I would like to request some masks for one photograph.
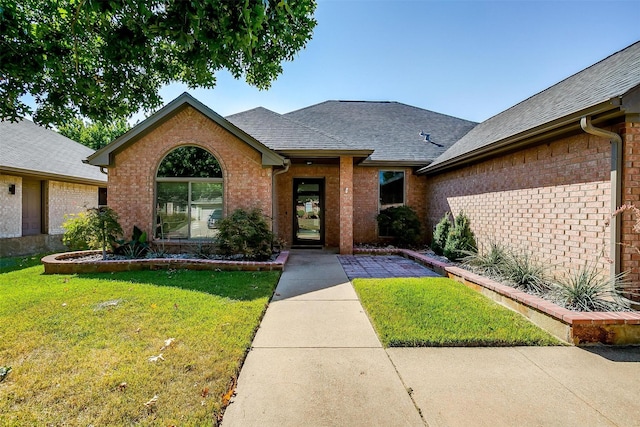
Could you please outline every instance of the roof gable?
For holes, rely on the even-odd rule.
[[[532,133],[549,129],[552,125],[559,126],[563,120],[573,120],[577,126],[581,116],[614,109],[620,107],[620,98],[640,85],[640,41],[577,73],[541,92],[504,111],[480,124],[462,138],[424,170],[426,172],[452,165],[478,152],[489,150],[493,147]]]
[[[190,106],[262,154],[262,166],[283,166],[286,160],[250,135],[185,92],[148,118],[120,137],[87,158],[89,164],[103,166],[112,166],[114,152],[119,151],[148,133],[185,108]]]
[[[92,154],[93,150],[54,131],[37,125],[31,121],[26,119],[16,122],[0,121],[0,172],[31,175],[54,179],[100,185],[106,184],[107,178],[97,167],[84,164],[83,160]]]

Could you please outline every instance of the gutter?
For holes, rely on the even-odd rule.
[[[603,129],[594,127],[591,123],[591,116],[583,116],[580,121],[580,126],[586,133],[597,136],[610,139],[611,145],[611,169],[610,173],[611,191],[611,202],[610,209],[613,214],[622,204],[622,139],[619,134]],[[620,243],[621,229],[621,215],[614,215],[610,223],[610,252],[609,256],[612,261],[610,272],[612,278],[620,273],[621,257]]]
[[[278,212],[277,209],[277,193],[276,176],[288,172],[291,164],[291,160],[284,158],[284,169],[278,170],[272,174],[272,233],[277,236],[277,220],[276,220]]]

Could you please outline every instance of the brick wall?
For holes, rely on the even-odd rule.
[[[621,135],[623,139],[623,169],[622,192],[622,202],[626,204],[633,204],[640,208],[640,123],[628,121],[621,129]],[[636,284],[640,282],[640,254],[637,249],[640,248],[640,233],[633,230],[636,220],[640,220],[640,218],[634,218],[631,212],[626,212],[622,214],[621,235],[621,239],[626,245],[622,247],[621,260],[621,271],[630,271],[628,279]]]
[[[177,147],[184,145],[193,145],[201,147],[212,153],[218,160],[223,171],[224,187],[224,211],[225,215],[238,208],[261,208],[265,214],[271,215],[271,168],[262,168],[260,153],[192,108],[189,107],[179,112],[146,135],[115,155],[115,167],[109,169],[109,204],[119,215],[121,224],[126,234],[136,225],[151,235],[154,224],[155,181],[157,168],[164,156]]]
[[[48,234],[63,234],[64,232],[62,225],[65,220],[64,215],[75,214],[86,211],[89,208],[94,208],[98,206],[98,187],[96,186],[54,181],[48,181],[47,190],[48,218],[47,216]]]
[[[426,176],[419,176],[414,174],[411,168],[400,169],[359,166],[354,168],[353,178],[354,182],[354,221],[353,230],[355,243],[374,243],[379,241],[376,218],[379,211],[379,170],[405,170],[405,184],[406,204],[415,209],[419,217],[425,220],[427,211],[426,206],[427,180]],[[426,220],[423,225],[426,229]]]
[[[0,238],[20,237],[22,234],[22,178],[17,176],[4,175],[0,174]],[[16,193],[12,195],[8,190],[11,184],[16,185]]]
[[[428,177],[427,206],[427,218],[430,231],[447,210],[456,214],[462,210],[470,217],[472,228],[481,243],[491,239],[515,248],[525,248],[533,251],[557,270],[580,267],[587,261],[598,261],[604,271],[608,271],[608,265],[600,254],[604,250],[608,255],[609,229],[606,224],[610,213],[610,144],[608,140],[585,134],[581,134],[485,161],[453,171]]]

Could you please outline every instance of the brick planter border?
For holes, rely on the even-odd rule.
[[[45,274],[67,274],[147,270],[172,269],[211,270],[242,271],[283,271],[289,255],[289,251],[281,251],[276,260],[263,262],[253,261],[206,260],[202,259],[144,259],[93,261],[79,262],[72,259],[79,256],[100,253],[102,251],[79,251],[48,255],[42,258]]]
[[[619,345],[640,344],[640,312],[577,312],[566,309],[551,302],[455,266],[437,260],[428,256],[407,249],[366,249],[356,248],[353,253],[360,254],[393,254],[400,255],[419,263],[441,274],[459,282],[487,296],[500,304],[520,313],[537,325],[562,340],[575,345],[592,345],[596,344]]]

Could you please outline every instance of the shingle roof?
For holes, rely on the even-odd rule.
[[[490,146],[508,138],[591,108],[625,94],[640,84],[640,41],[618,52],[510,108],[478,125],[424,170],[428,171],[445,162],[455,162],[456,158]]]
[[[319,130],[333,138],[348,142],[352,147],[375,150],[367,162],[407,162],[423,165],[433,160],[475,126],[473,122],[395,102],[341,101],[327,101],[283,115],[288,119],[294,120],[308,127]],[[445,147],[440,147],[425,141],[424,137],[419,135],[421,130],[430,135],[431,140]]]
[[[283,152],[302,149],[315,150],[349,150],[357,148],[350,143],[335,137],[331,137],[320,131],[310,128],[263,107],[253,109],[225,117],[232,123],[257,139],[273,150]]]
[[[108,177],[97,167],[85,164],[81,162],[95,151],[53,131],[37,125],[26,119],[19,122],[0,121],[0,169],[8,173],[27,173],[74,181],[98,183],[106,183]]]

